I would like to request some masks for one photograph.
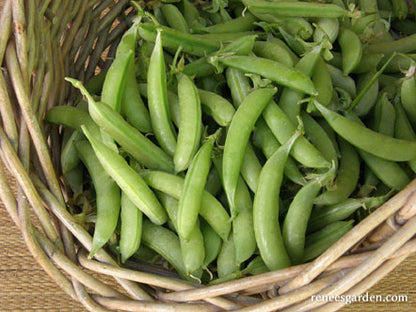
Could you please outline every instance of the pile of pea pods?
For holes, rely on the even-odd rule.
[[[167,1],[132,3],[136,17],[120,41],[111,66],[84,84],[72,78],[66,80],[82,92],[74,105],[50,108],[46,117],[47,122],[64,126],[62,132],[61,167],[65,183],[73,195],[68,204],[76,219],[94,234],[90,258],[101,248],[107,248],[119,257],[120,263],[139,260],[166,265],[185,279],[205,283],[215,283],[308,262],[321,254],[363,218],[408,184],[416,171],[416,53],[416,34],[415,11],[406,0],[265,1],[261,0]]]

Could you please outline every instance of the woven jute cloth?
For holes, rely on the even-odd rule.
[[[28,251],[24,243],[19,230],[11,220],[0,200],[0,311],[86,311],[81,304],[74,301],[59,288],[39,266]],[[377,284],[366,292],[368,296],[367,302],[354,302],[340,310],[343,312],[352,311],[416,311],[416,254],[405,261]],[[369,302],[371,297],[381,296],[384,300],[388,296],[403,296],[407,296],[407,302]]]

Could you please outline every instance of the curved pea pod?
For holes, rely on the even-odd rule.
[[[178,127],[180,122],[180,115],[179,102],[178,95],[172,91],[168,89],[167,94],[167,95],[169,106],[170,117],[171,117],[174,124]],[[148,86],[147,83],[140,83],[139,82],[138,87],[140,93],[143,97],[148,98],[148,94],[147,90]]]
[[[291,262],[284,245],[279,223],[279,199],[280,189],[283,177],[284,167],[291,148],[296,140],[298,139],[300,134],[296,133],[269,158],[264,165],[259,178],[259,185],[256,193],[254,197],[253,208],[253,217],[254,231],[257,244],[261,256],[269,270],[275,270],[290,266]]]
[[[120,236],[119,245],[121,257],[121,260],[123,263],[135,253],[139,249],[141,240],[142,230],[142,213],[139,208],[134,205],[124,193],[122,193],[121,198],[120,226]]]
[[[225,72],[226,80],[231,92],[231,97],[233,101],[233,105],[237,108],[241,104],[243,100],[252,90],[249,80],[249,78],[245,75],[243,71],[234,68],[228,67]]]
[[[301,111],[301,117],[305,131],[305,137],[321,152],[325,159],[334,164],[335,168],[339,167],[338,166],[338,155],[337,150],[334,144],[325,130],[321,126],[314,118],[304,111]]]
[[[296,132],[296,128],[289,118],[277,104],[273,100],[264,110],[262,115],[268,126],[278,141],[283,144]],[[314,168],[328,168],[332,165],[306,138],[300,137],[294,144],[293,148],[291,150],[291,156],[296,160],[307,167]]]
[[[232,211],[234,206],[236,187],[244,156],[244,152],[247,146],[250,134],[256,121],[262,112],[262,111],[272,98],[276,91],[276,89],[263,88],[255,90],[246,97],[238,108],[229,127],[224,146],[223,163],[223,183],[228,202]]]
[[[312,80],[318,93],[316,99],[322,104],[326,106],[330,104],[333,94],[333,88],[331,76],[328,69],[326,62],[320,56],[316,63],[312,77]]]
[[[267,126],[263,118],[259,119],[253,132],[253,145],[261,149],[264,155],[268,160],[273,154],[281,145],[276,139],[273,134]],[[289,156],[286,162],[284,172],[285,176],[293,182],[297,184],[302,185],[306,183],[306,181],[293,159]]]
[[[210,33],[214,34],[221,33],[227,33],[238,32],[251,31],[256,27],[255,23],[257,19],[256,19],[254,15],[247,11],[243,16],[239,16],[228,21],[227,21],[209,26],[203,27],[193,27],[193,31],[196,33]]]
[[[230,124],[235,112],[235,110],[233,106],[228,100],[221,96],[216,93],[200,89],[198,89],[199,99],[200,97],[203,112],[212,117],[217,124],[224,127],[228,126]]]
[[[239,266],[236,262],[235,257],[235,250],[233,236],[230,236],[229,239],[223,242],[222,247],[217,259],[217,269],[218,277],[224,277],[229,275],[230,274],[239,270]]]
[[[409,119],[413,125],[414,127],[416,124],[416,82],[415,78],[412,76],[403,80],[401,86],[400,92],[401,98],[401,102],[406,112]]]
[[[319,256],[336,242],[350,230],[353,226],[354,220],[348,221],[338,221],[331,224],[325,227],[319,231],[312,234],[306,237],[305,244],[305,249],[302,263],[303,262],[307,262]]]
[[[186,269],[187,274],[191,274],[198,271],[201,267],[203,263],[205,257],[204,240],[203,236],[197,223],[187,239],[185,239],[179,236],[182,254],[183,262]],[[173,224],[175,231],[178,232],[178,201],[172,197],[166,194],[159,192],[158,196],[168,215]]]
[[[407,161],[416,158],[416,142],[394,138],[381,134],[370,129],[331,110],[316,102],[315,105],[322,115],[336,132],[342,137],[353,145],[367,152],[387,160],[396,161]]]
[[[199,213],[223,240],[227,238],[231,229],[231,225],[230,218],[226,210],[216,198],[206,191],[204,191],[201,197],[201,205]],[[182,195],[184,184],[184,179],[178,176],[160,171],[155,171],[145,170],[140,173],[143,178],[150,187],[167,194],[178,200],[182,197]]]
[[[247,6],[250,11],[254,13],[265,14],[269,14],[280,17],[282,16],[293,17],[321,17],[336,18],[345,16],[349,12],[344,9],[336,5],[330,4],[326,4],[311,2],[298,2],[280,1],[272,2],[260,0],[259,1],[245,0],[242,2]]]
[[[355,32],[347,28],[341,28],[339,32],[338,41],[341,47],[342,59],[342,64],[343,72],[347,75],[352,72],[359,63],[361,59],[362,55],[362,44],[358,36]]]
[[[188,167],[196,153],[200,144],[202,129],[202,119],[201,104],[198,92],[192,80],[187,75],[181,74],[178,77],[178,92],[180,111],[180,121],[178,133],[177,143],[173,158],[176,173],[184,170]]]
[[[189,27],[187,22],[182,14],[178,8],[178,7],[172,4],[162,4],[161,9],[161,10],[166,21],[169,26],[174,29],[180,31],[184,33],[189,33]]]
[[[150,119],[153,131],[158,142],[166,153],[172,156],[174,153],[176,146],[176,134],[174,130],[170,116],[167,94],[167,83],[164,58],[162,46],[162,32],[159,30],[156,41],[150,60],[147,78],[148,96],[148,106],[150,115]]]
[[[358,93],[359,93],[365,88],[368,83],[372,84],[365,93],[359,100],[356,104],[354,108],[354,112],[359,116],[364,116],[368,114],[375,104],[377,100],[379,91],[379,84],[378,79],[371,83],[372,78],[374,77],[375,72],[369,72],[359,76],[357,83]]]
[[[181,247],[180,245],[179,238],[171,231],[160,225],[156,225],[145,219],[143,221],[143,225],[142,240],[144,244],[159,254],[172,265],[182,278],[192,281],[195,281],[187,275],[185,266],[182,259]],[[194,273],[196,278],[201,276],[199,276]]]
[[[386,93],[382,93],[379,97],[376,104],[374,108],[374,114],[373,129],[383,134],[390,136],[394,136],[396,121],[396,112],[395,108],[388,98]]]
[[[215,74],[215,67],[210,64],[209,61],[210,56],[221,55],[233,54],[238,55],[248,55],[252,51],[257,35],[249,35],[247,36],[243,36],[232,41],[216,52],[189,63],[184,66],[183,73],[190,76],[201,77],[206,77]]]
[[[265,41],[256,41],[253,48],[253,51],[257,56],[280,62],[285,65],[291,67],[295,64],[292,56],[293,52],[292,52],[271,40]]]
[[[202,266],[203,269],[206,269],[210,263],[212,263],[216,259],[218,255],[221,250],[222,244],[222,240],[220,236],[216,233],[208,223],[201,219],[200,223],[201,231],[204,239],[205,253],[205,257]]]
[[[317,180],[311,180],[306,184],[297,192],[290,205],[283,223],[282,234],[284,244],[292,264],[297,264],[301,263],[303,256],[305,244],[305,238],[307,226],[313,205],[314,200],[321,188],[320,182]]]
[[[339,141],[341,156],[339,170],[333,186],[320,194],[314,201],[315,204],[320,205],[331,205],[346,200],[356,188],[358,182],[360,170],[360,161],[357,153],[353,147],[347,142],[340,137]]]
[[[281,85],[312,95],[316,95],[317,92],[310,78],[301,72],[275,61],[263,58],[251,56],[230,56],[228,57],[219,57],[218,61],[226,66],[235,68],[245,72],[256,74],[276,82]]]
[[[333,83],[333,86],[336,87],[340,88],[348,92],[351,97],[355,97],[357,92],[356,87],[355,81],[349,76],[348,75],[344,75],[342,71],[334,66],[327,64],[328,69]]]
[[[126,73],[126,78],[125,87],[121,102],[121,112],[126,118],[128,122],[140,131],[147,133],[152,131],[149,113],[141,97],[137,86],[134,60],[132,58]]]
[[[92,145],[94,152],[104,169],[114,180],[120,188],[137,207],[155,224],[162,224],[167,221],[167,217],[166,213],[160,204],[155,195],[149,188],[142,178],[128,164],[124,159],[124,158],[109,148],[101,142],[92,136],[90,132],[84,127],[82,127],[84,133]]]
[[[395,106],[395,110],[396,120],[394,132],[395,137],[402,139],[414,141],[416,141],[416,135],[414,130],[400,102],[398,102]],[[413,171],[414,172],[416,172],[416,159],[413,159],[408,162],[409,166]]]
[[[120,193],[120,189],[110,175],[106,172],[96,156],[90,144],[86,140],[82,141],[78,141],[76,145],[77,150],[82,161],[86,167],[92,179],[96,195],[97,218],[94,231],[93,240],[93,244],[89,256],[91,258],[102,247],[106,244],[113,234],[116,228],[118,220],[121,200]]]
[[[200,16],[199,11],[192,1],[186,0],[182,0],[183,6],[183,15],[186,21],[190,27],[191,29],[195,26],[201,26],[205,25],[205,19],[204,19]]]
[[[126,74],[133,58],[134,53],[132,49],[127,53],[119,54],[114,60],[107,73],[104,81],[103,88],[101,96],[101,101],[102,101],[110,106],[119,113],[121,109],[121,103],[125,89],[125,85],[127,76]]]
[[[240,173],[250,190],[255,194],[258,184],[258,180],[262,166],[256,154],[250,141],[247,144],[244,154],[243,161],[242,161]]]
[[[390,195],[389,193],[388,195],[376,197],[356,198],[349,198],[344,201],[338,203],[317,208],[313,209],[308,223],[308,227],[307,232],[310,233],[318,231],[331,224],[337,221],[341,221],[350,217],[357,209],[362,208],[372,211],[371,210],[380,206],[387,200]]]
[[[326,36],[332,44],[333,43],[334,43],[338,36],[339,30],[339,22],[337,18],[319,18],[317,21],[315,26],[316,28],[313,35],[313,38],[315,42],[321,42]]]
[[[203,144],[194,157],[186,174],[181,198],[179,199],[178,208],[178,233],[181,238],[187,239],[192,232],[197,223],[197,220],[201,205],[201,198],[203,193],[211,162],[211,155],[215,137],[211,137]]]
[[[253,218],[253,212],[252,199],[249,191],[243,180],[240,178],[237,185],[235,205],[236,213],[232,222],[234,246],[235,248],[235,260],[237,265],[241,264],[252,256],[257,246],[254,233]]]
[[[164,26],[156,25],[152,23],[144,23],[139,25],[138,31],[140,37],[147,41],[156,42],[157,34],[160,30],[162,34],[162,41],[163,47],[172,49],[176,51],[181,45],[182,51],[191,54],[191,55],[202,56],[206,55],[208,53],[217,51],[220,47],[221,40],[210,40],[203,37],[181,32]]]

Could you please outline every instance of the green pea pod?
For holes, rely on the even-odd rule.
[[[353,145],[367,152],[387,160],[396,161],[408,161],[416,158],[416,142],[389,137],[374,131],[329,109],[317,102],[315,104],[322,115],[336,132],[342,137]]]
[[[340,137],[339,142],[341,152],[341,157],[339,169],[333,186],[325,191],[321,194],[315,199],[314,203],[318,205],[328,205],[335,204],[342,201],[346,200],[352,193],[355,189],[357,185],[359,177],[360,169],[360,163],[358,155],[354,148],[347,142]]]
[[[97,217],[94,231],[92,248],[89,255],[90,259],[100,248],[104,246],[113,234],[116,228],[118,220],[121,200],[120,193],[120,189],[110,175],[109,176],[98,160],[90,144],[86,140],[75,143],[77,150],[82,161],[87,168],[92,180],[96,194]]]
[[[271,40],[265,41],[256,41],[253,48],[253,52],[258,56],[264,58],[279,62],[289,67],[293,67],[295,63],[292,56],[293,52],[289,51],[290,50],[281,46],[283,45],[278,44]]]
[[[84,168],[82,164],[79,164],[79,165],[75,167],[63,174],[65,184],[68,185],[74,194],[74,198],[75,197],[83,192],[84,178]]]
[[[301,110],[301,117],[305,130],[305,135],[312,144],[321,152],[325,159],[334,164],[336,169],[338,166],[338,154],[333,142],[331,140],[327,133],[314,118],[307,113]]]
[[[272,101],[264,110],[262,115],[268,126],[278,141],[283,144],[296,132],[296,128],[289,118],[277,104]],[[305,166],[312,168],[329,168],[331,165],[319,151],[304,137],[300,137],[295,143],[291,151],[291,156]]]
[[[232,210],[233,210],[235,199],[235,193],[240,172],[244,156],[244,152],[247,146],[250,134],[256,121],[264,108],[269,102],[276,92],[276,89],[263,88],[255,90],[246,97],[238,108],[229,127],[224,147],[223,164],[223,183],[228,202]]]
[[[321,17],[336,18],[346,16],[348,12],[344,9],[336,5],[311,2],[302,2],[280,1],[276,1],[272,2],[260,0],[252,1],[254,0],[243,0],[243,3],[248,6],[248,10],[254,13],[265,14],[269,14],[280,17],[284,16],[291,17]]]
[[[231,92],[231,99],[232,97],[234,107],[238,108],[243,101],[246,96],[253,90],[250,84],[249,79],[244,73],[243,71],[229,67],[227,68],[225,73],[226,77],[227,84]]]
[[[181,276],[183,278],[191,281],[195,281],[193,278],[189,277],[186,271],[182,258],[181,248],[180,244],[179,239],[173,232],[160,225],[156,225],[145,219],[143,223],[142,242],[147,246],[155,251],[159,254],[170,263]]]
[[[187,239],[194,229],[197,223],[197,220],[201,205],[201,198],[203,193],[211,162],[211,155],[216,136],[213,136],[204,143],[198,151],[193,159],[187,172],[185,178],[182,195],[178,204],[178,233],[181,238]]]
[[[415,78],[413,76],[409,77],[408,77],[402,81],[400,92],[401,98],[401,102],[407,114],[407,115],[413,126],[416,126],[416,82]]]
[[[214,25],[203,27],[193,27],[193,31],[196,33],[210,33],[214,34],[221,33],[229,33],[245,31],[250,31],[254,29],[256,25],[255,24],[256,19],[254,15],[249,12],[243,15],[245,16],[240,16],[225,22],[219,23]]]
[[[235,260],[237,265],[239,265],[251,257],[257,248],[254,232],[253,219],[253,209],[251,196],[249,191],[243,180],[240,178],[237,185],[236,196],[236,214],[233,219],[232,223],[233,231],[233,238],[235,250]]]
[[[220,251],[221,251],[222,243],[221,237],[216,233],[208,223],[201,219],[200,225],[202,234],[204,239],[205,253],[205,257],[202,266],[205,270],[211,262],[212,263],[217,257]]]
[[[183,0],[183,15],[190,28],[192,28],[195,26],[200,26],[205,25],[205,19],[200,16],[199,11],[192,1],[187,0]]]
[[[208,192],[204,191],[201,197],[201,205],[199,213],[222,239],[225,240],[229,235],[231,228],[230,218],[227,212],[218,200]],[[184,179],[178,176],[160,171],[155,171],[145,170],[140,173],[143,178],[150,187],[173,197],[178,200],[182,197],[184,183]]]
[[[321,42],[325,37],[328,38],[331,43],[334,43],[338,36],[339,30],[339,22],[337,18],[319,18],[316,23],[316,28],[313,35],[314,42]]]
[[[180,111],[180,120],[177,143],[173,158],[176,172],[180,172],[188,168],[199,147],[202,133],[202,119],[201,104],[198,92],[192,80],[187,75],[181,74],[178,77],[178,92]]]
[[[205,187],[205,190],[214,196],[216,196],[221,190],[222,192],[222,181],[220,177],[218,172],[215,167],[211,167],[210,171],[209,171]]]
[[[395,137],[402,139],[410,140],[412,141],[416,141],[416,135],[414,130],[400,102],[398,102],[395,106],[395,115],[397,116],[395,126],[394,133]],[[413,159],[408,162],[409,166],[413,171],[414,172],[416,172],[416,159]]]
[[[203,112],[213,118],[217,124],[224,127],[230,124],[235,112],[235,110],[233,106],[228,100],[221,96],[216,93],[200,89],[198,89],[199,99],[200,97]]]
[[[278,103],[282,110],[285,112],[295,126],[297,123],[297,119],[300,113],[300,109],[301,107],[298,103],[305,97],[304,93],[299,91],[288,88],[284,88],[279,99]],[[322,48],[319,44],[317,47],[313,48],[300,59],[295,66],[295,69],[303,73],[309,77],[312,77],[315,71],[316,64],[320,58]],[[320,93],[320,90],[317,91]],[[324,83],[321,79],[322,83]],[[318,93],[318,97],[320,96]]]
[[[178,127],[179,127],[180,120],[180,116],[179,101],[177,94],[170,90],[167,91],[167,95],[169,106],[169,112],[170,112],[173,123]],[[139,83],[138,85],[139,91],[142,96],[146,98],[148,98],[148,94],[147,90],[148,86],[146,83]]]
[[[217,259],[217,271],[218,275],[220,278],[228,275],[239,270],[239,266],[236,262],[235,257],[235,250],[233,236],[229,236],[231,237],[227,240],[223,242],[222,247]]]
[[[75,146],[76,142],[80,140],[81,139],[83,135],[79,132],[77,131],[73,131],[69,138],[62,147],[60,161],[61,159],[61,166],[62,172],[64,175],[75,168],[80,164],[80,159],[77,151]]]
[[[121,260],[123,263],[135,253],[139,249],[141,240],[142,230],[142,211],[133,204],[125,193],[122,193],[121,198],[120,226],[120,236],[119,245],[121,257]]]
[[[152,128],[156,138],[163,150],[171,156],[173,155],[176,147],[176,136],[170,116],[167,92],[167,84],[165,66],[162,44],[162,32],[158,31],[154,48],[150,60],[147,78],[148,96],[148,106]]]
[[[163,47],[171,49],[175,51],[181,46],[183,52],[202,57],[208,53],[217,51],[220,47],[221,39],[215,40],[181,32],[167,27],[150,23],[144,23],[139,25],[139,36],[147,41],[156,42],[158,32],[161,31],[162,40]],[[233,38],[237,37],[233,34]]]
[[[305,245],[305,236],[308,222],[311,212],[314,200],[321,188],[320,182],[317,180],[311,180],[306,184],[297,192],[290,205],[283,224],[282,233],[283,241],[292,264],[298,264],[302,261]]]
[[[333,94],[333,86],[331,76],[328,69],[327,65],[323,59],[319,57],[316,63],[314,71],[312,76],[312,80],[318,93],[318,95],[316,98],[320,103],[326,106],[330,104]]]
[[[407,17],[409,9],[408,8],[408,4],[406,0],[392,0],[393,12],[394,14],[399,20],[404,19]]]
[[[180,243],[182,252],[182,256],[184,264],[187,274],[191,274],[197,271],[202,267],[205,256],[204,239],[198,225],[196,225],[187,239],[184,239],[179,236]],[[159,192],[158,197],[166,210],[169,217],[173,224],[175,231],[178,232],[178,201],[172,197],[163,193]]]
[[[260,254],[268,269],[275,270],[290,266],[290,260],[284,245],[279,223],[279,196],[281,183],[283,178],[284,166],[290,151],[294,143],[299,137],[300,133],[296,133],[268,159],[264,165],[259,178],[259,186],[254,197],[253,208],[253,220],[255,236],[257,244]]]
[[[127,70],[126,75],[125,90],[121,102],[121,113],[125,116],[129,123],[142,132],[147,133],[151,132],[152,130],[150,119],[149,112],[144,104],[137,87],[135,68],[134,60],[132,58]]]
[[[243,178],[247,185],[254,194],[256,190],[258,185],[258,179],[262,166],[256,154],[250,141],[247,144],[244,154],[240,172]]]
[[[227,57],[219,57],[218,61],[226,66],[232,67],[242,71],[260,75],[265,78],[272,80],[281,85],[312,95],[316,95],[317,92],[310,78],[305,75],[301,72],[277,62],[263,58],[251,56],[229,56]]]
[[[263,118],[260,118],[257,122],[255,128],[253,132],[253,144],[257,147],[261,149],[264,155],[268,160],[273,154],[281,145],[276,139],[273,134],[267,126]],[[294,160],[289,156],[286,162],[284,172],[285,176],[289,178],[293,182],[297,184],[302,185],[306,183],[304,178],[302,174],[299,170]]]
[[[363,89],[364,89],[369,82],[371,85],[364,94],[355,105],[354,112],[359,116],[364,116],[368,114],[375,104],[377,100],[379,91],[379,84],[378,79],[371,83],[371,82],[376,72],[370,72],[360,75],[357,81],[357,87],[359,95]]]
[[[161,6],[161,10],[166,21],[169,26],[173,29],[180,31],[184,33],[189,33],[189,27],[187,22],[182,14],[178,8],[178,7],[172,4],[164,4]]]
[[[87,96],[89,112],[93,120],[123,147],[128,152],[139,162],[148,168],[159,169],[173,172],[173,163],[170,157],[157,146],[122,118],[123,117],[110,107],[104,103],[97,103],[87,92],[80,82],[69,78],[65,78],[79,88],[83,94]],[[93,126],[91,130],[91,123],[85,118],[84,118],[88,123],[87,127],[89,132],[95,137],[97,137],[96,130],[97,126]]]
[[[358,149],[358,152],[366,164],[371,170],[384,184],[393,189],[398,190],[403,189],[406,185],[410,183],[410,179],[405,171],[398,163],[381,158],[375,155],[360,149]],[[354,121],[358,124],[363,125],[359,118],[355,115],[349,114],[348,118]]]
[[[360,40],[357,34],[351,30],[347,28],[341,28],[339,34],[338,39],[338,43],[340,44],[342,56],[342,66],[344,74],[347,75],[352,72],[359,63],[361,59],[362,55],[362,45]]]
[[[395,108],[388,98],[386,93],[382,93],[379,97],[376,104],[374,108],[374,119],[373,124],[374,122],[373,129],[383,134],[390,136],[394,136],[396,121],[396,113]]]
[[[367,210],[371,210],[378,207],[382,205],[390,195],[386,196],[373,197],[357,198],[349,198],[344,201],[334,204],[313,209],[309,220],[307,232],[310,233],[318,231],[331,224],[335,222],[344,220],[348,218],[358,209],[362,207]]]
[[[334,87],[340,88],[348,92],[351,97],[355,97],[357,92],[356,87],[355,81],[349,76],[348,75],[344,75],[342,71],[334,66],[327,64],[328,69],[331,76],[332,82]]]
[[[249,35],[247,36],[243,36],[232,41],[216,52],[189,63],[184,66],[183,73],[190,76],[201,77],[206,77],[215,74],[215,67],[210,64],[209,61],[210,56],[220,55],[225,54],[248,55],[252,51],[257,35]]]
[[[99,161],[105,170],[114,180],[120,188],[137,207],[155,224],[164,224],[167,220],[167,216],[165,212],[154,194],[140,176],[128,164],[124,159],[124,158],[109,148],[101,142],[92,136],[90,132],[83,125],[82,127],[83,131],[90,142]]]
[[[349,231],[353,226],[354,219],[349,221],[340,221],[334,222],[321,230],[310,235],[306,237],[305,244],[305,248],[303,260],[302,262],[307,262],[317,257],[323,253]]]

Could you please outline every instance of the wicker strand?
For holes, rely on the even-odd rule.
[[[416,180],[414,180],[401,192],[392,198],[374,212],[368,217],[355,226],[354,230],[350,231],[334,244],[330,249],[325,252],[314,261],[312,265],[307,266],[303,272],[278,291],[282,294],[293,290],[309,283],[317,276],[321,273],[333,262],[363,238],[367,234],[383,222],[386,218],[394,213],[406,204],[408,199],[412,194],[416,187]]]
[[[317,293],[317,295],[330,296],[341,294],[350,289],[362,280],[363,273],[365,274],[369,274],[375,270],[392,255],[408,240],[416,234],[416,216],[410,220],[375,252],[371,258],[357,266],[340,281],[321,292]],[[313,308],[316,308],[324,304],[323,302],[312,301],[306,301],[298,304],[288,309],[287,312],[300,312],[307,311]]]
[[[133,271],[127,269],[115,267],[114,266],[87,259],[85,251],[81,251],[78,255],[79,264],[92,271],[111,276],[117,276],[121,278],[127,279],[141,283],[148,284],[153,286],[175,291],[178,291],[188,289],[195,289],[194,285],[184,281],[164,277],[153,274],[143,272]],[[204,300],[223,309],[228,310],[236,309],[238,305],[226,299],[220,298],[205,298]]]
[[[380,280],[388,274],[402,262],[406,259],[407,255],[402,255],[402,256],[390,259],[371,274],[365,278],[362,282],[358,283],[352,290],[347,292],[342,295],[346,297],[353,297],[358,296],[376,284]],[[341,308],[347,303],[344,302],[336,302],[332,303],[328,303],[317,309],[313,309],[312,312],[332,312],[336,311]]]

